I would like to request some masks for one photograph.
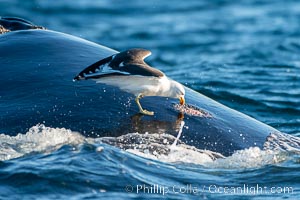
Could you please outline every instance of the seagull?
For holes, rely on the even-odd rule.
[[[113,55],[103,59],[89,66],[79,73],[73,80],[75,81],[92,79],[99,83],[115,86],[124,91],[135,95],[135,100],[139,109],[139,112],[145,115],[154,115],[154,112],[143,109],[139,100],[144,97],[149,96],[157,96],[174,98],[178,98],[181,105],[185,104],[185,89],[181,84],[169,78],[161,71],[150,66],[144,62],[145,58],[151,55],[151,51],[138,48],[134,48]]]

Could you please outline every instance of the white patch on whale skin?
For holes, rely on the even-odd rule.
[[[188,145],[183,144],[179,144],[174,147],[173,145],[166,145],[170,150],[168,154],[159,153],[155,151],[150,152],[152,149],[150,144],[148,148],[140,149],[138,147],[125,150],[136,155],[143,157],[164,162],[170,163],[191,164],[200,165],[206,168],[238,169],[255,168],[261,167],[266,165],[279,163],[284,161],[290,159],[286,152],[282,152],[269,150],[262,150],[257,147],[253,147],[235,152],[234,154],[228,157],[220,157],[223,156],[218,153],[206,150],[200,150]],[[219,155],[219,158],[215,159],[215,155]]]
[[[238,169],[256,168],[265,166],[266,165],[279,163],[288,160],[293,159],[291,152],[275,149],[265,149],[263,150],[257,147],[252,147],[242,150],[237,151],[230,156],[225,157],[218,153],[207,150],[202,150],[183,143],[176,137],[166,134],[148,134],[130,133],[116,138],[110,138],[105,142],[105,138],[101,138],[101,141],[118,147],[129,152],[145,158],[171,163],[190,164],[200,165],[206,168]],[[292,153],[300,154],[300,148],[299,146],[297,153],[294,148]],[[127,145],[128,140],[135,143],[134,144]],[[275,142],[281,145],[281,141],[279,140]],[[300,140],[300,138],[294,138],[293,140]],[[287,142],[283,145],[287,146]],[[180,137],[180,130],[178,135]]]
[[[184,163],[189,164],[208,165],[209,163],[213,163],[213,159],[207,154],[204,152],[198,152],[194,150],[187,149],[185,146],[179,145],[175,147],[171,146],[171,150],[172,149],[168,155],[162,154],[155,152],[153,154],[149,153],[150,152],[146,150],[143,152],[141,152],[135,149],[130,149],[126,150],[126,151],[137,155],[143,157],[164,162],[171,163]]]

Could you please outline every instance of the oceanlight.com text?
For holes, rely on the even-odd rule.
[[[224,186],[212,184],[210,185],[192,185],[194,184],[180,185],[166,186],[157,184],[151,185],[142,184],[140,185],[125,185],[125,191],[129,193],[144,194],[159,194],[163,195],[172,194],[184,194],[197,195],[205,193],[214,194],[247,195],[252,195],[275,194],[293,194],[293,187],[287,186],[268,186],[256,184],[254,185],[243,184],[238,186]]]

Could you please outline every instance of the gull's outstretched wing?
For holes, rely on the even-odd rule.
[[[93,64],[86,68],[77,75],[74,79],[75,80],[98,79],[104,77],[110,76],[125,75],[133,75],[148,76],[161,77],[165,74],[159,70],[149,66],[144,61],[145,58],[152,54],[150,51],[143,49],[129,49],[131,50],[124,51],[106,58],[99,61]]]

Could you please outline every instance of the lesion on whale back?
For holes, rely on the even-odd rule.
[[[212,118],[213,117],[212,114],[204,110],[199,108],[199,107],[193,105],[187,104],[182,105],[178,104],[173,104],[173,108],[178,111],[184,114],[186,114],[192,116],[208,118]]]
[[[164,133],[165,134],[154,133],[150,134],[150,133],[145,134],[135,133],[127,133],[129,134],[122,135],[118,137],[104,137],[97,139],[104,143],[118,147],[123,150],[136,153],[138,152],[157,157],[163,155],[167,156],[175,151],[179,151],[175,148],[183,149],[185,150],[207,155],[211,160],[215,160],[221,158],[225,158],[225,156],[220,153],[204,149],[199,149],[193,146],[189,145],[172,135]],[[176,147],[172,146],[176,140]]]
[[[0,17],[0,34],[2,34],[17,30],[22,30],[35,29],[44,30],[47,28],[40,26],[38,26],[26,20],[20,18],[14,17]]]
[[[299,154],[300,152],[300,138],[284,133],[277,131],[273,132],[271,132],[267,137],[265,142],[263,145],[263,149],[266,150],[280,151],[285,152],[293,152]]]
[[[0,34],[6,33],[11,31],[5,28],[1,25],[0,26]]]

